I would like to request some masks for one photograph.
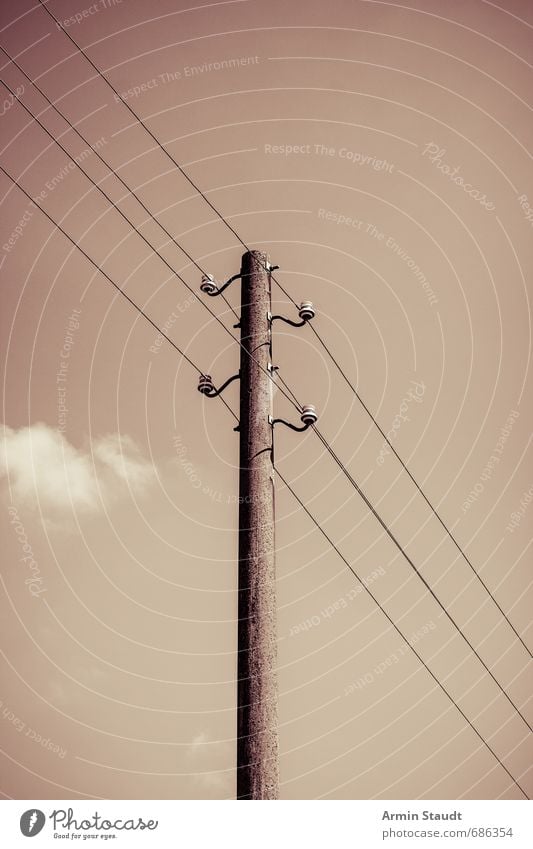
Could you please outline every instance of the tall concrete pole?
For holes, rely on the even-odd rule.
[[[266,269],[269,257],[258,250],[243,254],[241,267],[242,279],[241,299],[240,424],[238,642],[237,799],[277,799],[279,787],[278,766],[278,749],[276,603],[274,532],[274,490],[272,456],[272,428],[268,420],[272,413],[272,382],[269,376],[271,361],[271,333],[268,315],[271,310],[270,274]]]

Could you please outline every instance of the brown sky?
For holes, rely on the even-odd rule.
[[[294,301],[309,297],[317,307],[316,327],[501,606],[525,641],[531,646],[531,304],[533,208],[531,89],[533,8],[526,0],[425,2],[233,0],[190,7],[186,2],[127,0],[109,5],[49,0],[49,8],[249,246],[268,251]],[[230,798],[234,793],[235,742],[237,442],[233,419],[221,403],[198,396],[196,372],[146,323],[82,254],[0,172],[4,445],[0,462],[4,560],[2,579],[1,793],[12,798]],[[522,798],[520,791],[366,593],[353,594],[357,581],[279,480],[276,492],[281,776],[281,798]],[[141,238],[140,231],[196,291],[201,275],[125,190],[2,53],[2,79],[61,143],[132,221],[132,228],[16,101],[2,104],[1,164],[108,274],[218,384],[237,369],[238,347]],[[394,457],[380,454],[384,440],[311,332],[276,325],[275,363],[300,400],[317,404],[323,432],[521,712],[532,721],[526,651]],[[528,795],[532,794],[531,744],[524,724],[314,436],[276,431],[277,466],[361,577],[378,574],[370,589]],[[10,1],[0,10],[0,43],[42,89],[193,257],[221,281],[238,270],[242,247],[35,0]],[[236,320],[219,298],[208,303],[230,328]],[[275,413],[292,419],[297,413],[278,391]],[[276,312],[295,310],[274,286]],[[225,396],[236,411],[236,385]],[[238,305],[238,283],[228,295]]]

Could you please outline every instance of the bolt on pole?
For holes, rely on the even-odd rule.
[[[241,353],[239,519],[237,752],[237,799],[277,799],[279,794],[277,680],[277,618],[274,533],[274,489],[272,451],[272,424],[271,335],[271,285],[267,254],[253,250],[242,256],[241,311]]]

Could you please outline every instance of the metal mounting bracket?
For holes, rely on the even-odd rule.
[[[282,424],[291,429],[297,432],[303,432],[307,430],[311,425],[311,423],[305,423],[302,427],[298,427],[289,422],[288,422],[283,419],[277,418],[275,419],[269,416],[269,424],[273,427],[277,424]]]

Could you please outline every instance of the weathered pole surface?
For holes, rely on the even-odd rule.
[[[277,799],[279,789],[278,750],[276,603],[274,528],[274,488],[272,458],[272,428],[268,418],[272,413],[272,383],[269,370],[271,354],[269,313],[271,309],[270,275],[267,270],[268,256],[259,250],[243,254],[241,267],[242,279],[241,299],[240,424],[238,642],[237,799]]]

